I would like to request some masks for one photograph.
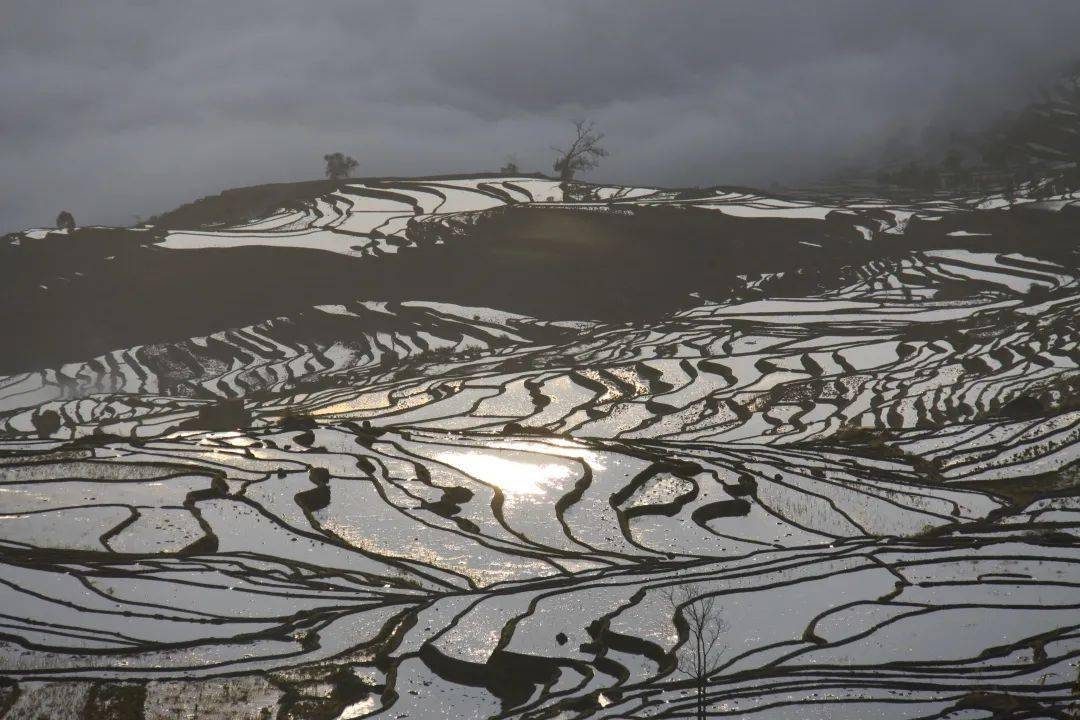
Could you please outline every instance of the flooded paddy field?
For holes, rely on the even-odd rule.
[[[1080,282],[1080,199],[1004,204],[982,197],[901,205],[860,197],[774,197],[739,189],[675,191],[565,183],[528,177],[462,177],[255,188],[184,207],[147,228],[15,233],[0,241],[0,317],[6,330],[0,377],[0,718],[597,718],[709,716],[739,718],[1063,718],[1076,711],[1080,646]]]

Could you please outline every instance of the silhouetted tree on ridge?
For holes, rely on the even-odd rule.
[[[550,148],[560,154],[553,166],[554,171],[558,173],[561,180],[565,181],[572,180],[576,173],[593,169],[597,167],[601,158],[605,157],[610,153],[599,144],[605,136],[595,130],[595,122],[577,119],[574,123],[576,131],[576,137],[570,146],[565,149],[554,147]]]
[[[506,174],[518,174],[520,171],[517,159],[515,155],[511,154],[505,157],[505,164],[500,168],[500,172]]]
[[[358,166],[358,162],[350,156],[346,156],[339,152],[324,155],[324,159],[326,163],[325,175],[332,180],[337,180],[350,177]]]

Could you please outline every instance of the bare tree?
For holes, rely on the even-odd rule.
[[[596,131],[594,121],[578,120],[574,123],[576,130],[576,137],[571,145],[565,149],[551,147],[559,156],[553,166],[554,171],[558,173],[561,180],[565,181],[572,180],[576,173],[590,170],[597,167],[601,158],[608,156],[608,151],[599,145],[605,135]]]
[[[727,648],[720,645],[720,637],[729,627],[722,618],[714,596],[696,597],[689,585],[679,585],[666,589],[666,599],[675,616],[687,625],[687,638],[676,650],[677,670],[694,681],[696,689],[696,712],[699,719],[707,718],[705,694],[709,678],[720,668],[722,657]]]
[[[357,167],[359,163],[350,156],[346,156],[339,152],[335,153],[324,155],[324,159],[326,163],[325,173],[328,178],[335,180],[350,177]]]

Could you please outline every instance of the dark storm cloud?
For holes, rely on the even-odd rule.
[[[80,222],[122,223],[231,186],[317,177],[323,153],[338,150],[357,156],[363,174],[420,174],[494,169],[512,151],[527,169],[550,170],[550,145],[564,140],[569,118],[588,115],[602,124],[612,155],[591,179],[666,185],[797,182],[852,162],[872,163],[886,143],[913,140],[929,125],[977,129],[1026,99],[1034,79],[1044,79],[1074,57],[1080,2],[1058,2],[761,2],[516,2],[505,0],[407,2],[62,2],[5,0],[0,12],[0,230],[51,222],[60,208],[70,208]]]

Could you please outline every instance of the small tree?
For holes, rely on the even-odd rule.
[[[56,227],[60,229],[64,229],[72,232],[75,228],[75,222],[72,214],[69,211],[65,210],[59,213],[56,220]]]
[[[698,719],[705,719],[705,689],[709,679],[720,667],[720,659],[728,649],[720,646],[720,636],[727,632],[728,625],[720,615],[720,610],[716,605],[716,597],[696,597],[690,585],[676,585],[667,589],[665,597],[675,616],[681,618],[687,627],[687,639],[675,650],[676,670],[692,680],[697,691]]]
[[[339,152],[335,153],[324,155],[324,159],[326,163],[325,175],[332,180],[337,180],[350,177],[358,166],[358,162],[350,156],[346,156]]]
[[[689,585],[679,585],[667,589],[666,599],[674,614],[685,622],[688,632],[686,640],[676,650],[677,670],[694,681],[696,689],[696,712],[699,719],[707,718],[705,695],[709,678],[719,669],[726,647],[720,646],[720,636],[729,628],[722,618],[714,596],[696,597]]]
[[[520,170],[519,169],[518,161],[515,155],[511,154],[505,157],[505,164],[500,168],[500,172],[504,174],[519,174]]]
[[[963,156],[958,150],[954,148],[949,151],[942,162],[942,168],[946,174],[946,178],[951,186],[955,187],[965,184],[966,177],[968,173],[965,170]]]
[[[961,171],[964,163],[962,154],[956,149],[951,149],[946,155],[942,163],[943,169],[948,172],[955,174]]]
[[[558,173],[561,180],[565,181],[572,180],[576,173],[590,170],[597,167],[601,158],[608,156],[608,151],[599,145],[605,135],[596,131],[594,122],[583,120],[573,121],[576,129],[576,137],[570,146],[565,149],[554,147],[550,148],[560,154],[553,166],[554,171]]]

